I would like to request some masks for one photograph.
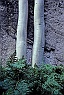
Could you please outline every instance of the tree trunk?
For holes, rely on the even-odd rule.
[[[33,49],[32,62],[32,66],[33,68],[36,62],[36,65],[40,66],[43,61],[44,47],[44,39],[45,41],[44,34],[44,0],[35,0],[34,13],[34,40]]]
[[[27,42],[26,43],[27,39],[27,27],[28,13],[28,0],[19,0],[19,11],[18,22],[17,31],[17,35],[16,48],[16,55],[18,59],[21,59],[24,55],[24,58],[26,58],[26,54]]]

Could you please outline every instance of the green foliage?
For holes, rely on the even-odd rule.
[[[35,66],[35,68],[32,68],[30,65],[26,64],[26,60],[24,59],[20,59],[19,61],[11,63],[12,62],[8,61],[7,65],[4,69],[1,65],[0,70],[0,95],[63,95],[64,91],[64,67],[63,65],[57,66],[53,66],[48,64],[44,65],[43,65],[40,67]]]

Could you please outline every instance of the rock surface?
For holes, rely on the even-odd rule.
[[[45,50],[44,54],[45,60],[46,63],[55,64],[64,64],[64,18],[63,20],[64,16],[64,10],[63,12],[64,8],[64,0],[45,0],[45,27],[46,25],[45,30],[45,37],[46,37],[45,41],[46,39],[45,44]]]
[[[44,59],[45,63],[56,64],[64,64],[64,0],[45,0],[44,12],[45,20],[45,42],[44,55]],[[14,53],[15,49],[15,45],[16,39],[15,35],[16,35],[17,24],[18,18],[18,0],[0,0],[0,58],[4,66],[6,62],[6,61],[11,55],[12,54]],[[28,35],[27,42],[28,42],[27,47],[27,60],[28,58],[27,62],[31,63],[32,48],[33,42],[33,34],[34,28],[33,24],[34,14],[33,10],[34,8],[34,4],[33,0],[29,0],[29,13],[28,18],[29,16],[28,21],[28,30],[27,37]]]

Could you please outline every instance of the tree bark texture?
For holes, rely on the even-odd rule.
[[[33,68],[36,62],[36,65],[40,66],[41,65],[43,61],[44,47],[45,38],[44,37],[44,0],[35,0],[34,13],[34,41],[33,48],[32,61],[32,66]]]
[[[24,58],[26,58],[26,54],[27,44],[27,27],[28,13],[28,0],[19,0],[19,11],[18,22],[17,31],[17,35],[16,48],[16,55],[18,59],[21,59],[24,55]]]

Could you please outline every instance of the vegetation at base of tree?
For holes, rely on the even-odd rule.
[[[11,63],[11,61],[9,61],[7,62],[7,66],[5,68],[1,66],[0,67],[0,95],[63,95],[64,91],[64,65],[54,66],[53,66],[49,64],[45,64],[40,67],[37,67],[36,64],[34,68],[33,69],[31,65],[26,64],[26,60],[24,59],[20,59],[19,61]]]

